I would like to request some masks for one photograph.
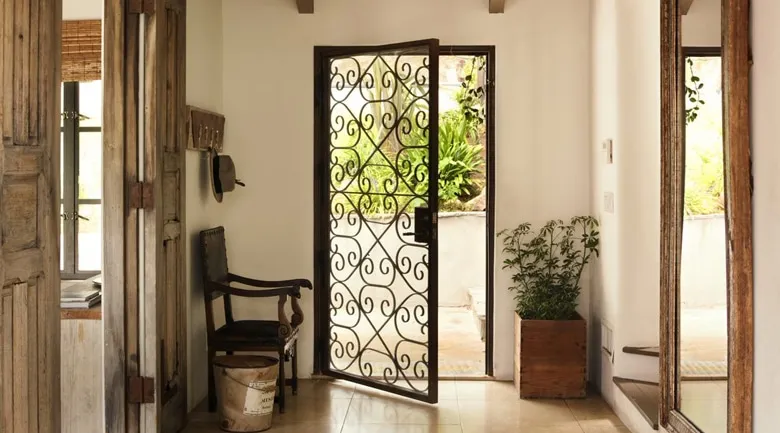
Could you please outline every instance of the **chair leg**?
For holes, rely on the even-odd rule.
[[[293,351],[291,359],[292,377],[292,394],[297,396],[298,390],[297,364],[297,342],[296,340],[293,346]]]
[[[279,407],[279,412],[284,414],[285,406],[285,368],[284,370],[285,362],[285,358],[284,349],[279,350],[279,374],[278,379],[279,393],[278,397]]]
[[[208,365],[207,369],[208,371],[208,406],[209,412],[215,412],[217,404],[216,387],[215,382],[213,361],[216,356],[216,352],[209,350],[208,355]]]

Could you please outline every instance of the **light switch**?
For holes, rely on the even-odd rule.
[[[604,148],[606,152],[606,163],[608,164],[612,164],[613,162],[613,140],[611,139],[607,139],[604,143]]]
[[[610,192],[605,192],[604,195],[604,211],[610,213],[614,213],[614,193]]]

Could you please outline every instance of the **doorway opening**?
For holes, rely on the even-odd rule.
[[[492,376],[492,322],[494,210],[494,47],[426,45],[422,42],[380,47],[315,47],[315,285],[322,288],[315,300],[315,371],[412,397],[435,401],[435,390],[428,382],[441,378]]]
[[[723,113],[722,72],[721,51],[719,47],[685,47],[683,51],[685,63],[685,132],[683,136],[685,147],[684,211],[679,297],[679,369],[681,411],[702,430],[709,432],[726,431],[728,367],[727,255],[724,180]]]
[[[441,48],[439,59],[439,204],[438,208],[439,250],[439,293],[438,306],[439,330],[438,365],[440,378],[492,376],[492,279],[494,226],[493,222],[494,160],[494,77],[495,54],[493,47],[446,46]]]

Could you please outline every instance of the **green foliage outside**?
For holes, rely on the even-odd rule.
[[[373,119],[394,118],[388,115],[395,108],[413,107],[398,124],[398,133],[385,138],[388,131],[378,120],[369,130],[360,130],[356,122],[339,134],[332,135],[331,166],[331,179],[334,186],[346,193],[335,193],[332,200],[335,214],[347,213],[356,208],[364,215],[411,212],[414,207],[427,205],[422,199],[411,197],[413,195],[424,196],[428,189],[428,129],[417,124],[417,117],[428,113],[427,101],[397,92],[386,96],[386,89],[374,89],[374,100],[390,100],[383,104],[371,104]],[[479,84],[478,73],[485,65],[484,57],[476,57],[464,65],[460,75],[461,87],[456,93],[457,108],[439,114],[439,146],[438,181],[440,210],[461,210],[467,201],[479,195],[484,185],[479,176],[484,167],[481,138],[485,125],[484,90]],[[405,85],[416,88],[411,78]],[[375,69],[374,76],[382,76],[382,71]],[[363,121],[363,126],[371,123]],[[388,197],[388,191],[394,196]],[[381,143],[379,150],[376,143]]]
[[[684,212],[688,216],[721,214],[725,211],[724,194],[724,167],[722,141],[722,120],[720,88],[720,79],[721,61],[718,57],[686,58],[686,146]],[[707,106],[704,100],[705,96],[714,103]]]
[[[514,285],[509,288],[513,293],[516,304],[516,312],[521,318],[529,320],[568,320],[576,317],[577,300],[581,290],[579,283],[584,269],[592,257],[599,254],[599,240],[598,221],[590,216],[577,216],[572,218],[568,224],[560,220],[552,220],[548,222],[537,231],[533,230],[530,223],[523,223],[514,229],[501,231],[498,235],[503,240],[503,252],[508,256],[504,261],[504,268],[514,271],[512,278]]]

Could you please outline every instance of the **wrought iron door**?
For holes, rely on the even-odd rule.
[[[316,188],[318,220],[317,226],[320,293],[318,300],[320,368],[326,374],[412,398],[435,403],[437,399],[437,233],[436,225],[438,182],[438,40],[428,40],[378,47],[324,49],[318,59],[317,130],[318,164]]]

